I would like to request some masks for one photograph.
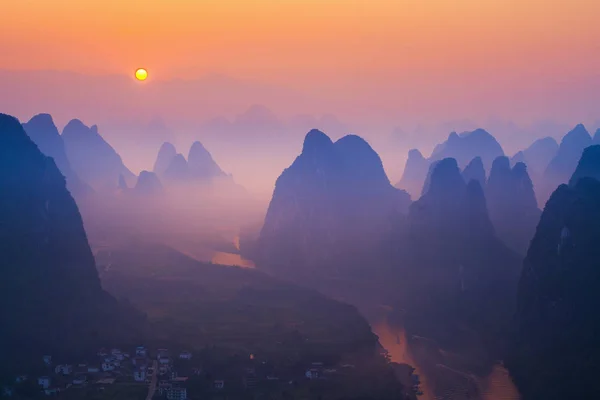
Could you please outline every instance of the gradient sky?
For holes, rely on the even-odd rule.
[[[525,125],[548,119],[571,125],[582,122],[592,125],[600,120],[600,2],[596,0],[151,0],[2,0],[0,19],[0,70],[32,71],[18,76],[0,77],[0,108],[25,119],[40,111],[53,112],[61,125],[74,116],[92,124],[122,118],[124,114],[161,117],[166,120],[205,120],[221,114],[233,118],[255,103],[266,105],[282,118],[304,113],[318,115],[330,112],[362,134],[378,129],[389,134],[392,128],[466,120],[481,124],[492,116]],[[256,88],[225,92],[218,83],[207,83],[207,76],[214,73],[243,82],[252,82]],[[151,78],[142,85],[127,81],[139,65],[148,69]],[[75,79],[35,72],[43,70],[74,71],[84,75]],[[205,82],[195,86],[176,79]]]
[[[4,0],[0,17],[0,53],[8,56],[0,58],[0,69],[43,69],[77,71],[88,74],[130,74],[138,65],[148,68],[152,79],[195,78],[207,72],[217,72],[238,78],[259,80],[317,93],[320,89],[336,92],[327,99],[342,103],[349,95],[376,96],[379,92],[384,99],[373,104],[390,112],[400,108],[427,116],[426,107],[437,111],[451,98],[455,99],[451,112],[466,114],[468,103],[475,107],[474,113],[492,112],[478,103],[482,98],[504,106],[498,112],[514,112],[516,118],[528,117],[528,112],[506,105],[515,94],[525,90],[543,101],[544,93],[568,85],[597,84],[600,68],[600,2],[592,0],[181,0]],[[351,100],[336,106],[342,111],[353,112]],[[531,114],[541,114],[536,108]]]

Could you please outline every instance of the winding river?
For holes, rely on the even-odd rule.
[[[421,394],[419,398],[423,400],[519,400],[520,396],[506,369],[500,363],[494,366],[491,373],[486,377],[482,378],[461,370],[454,369],[443,362],[445,358],[456,356],[439,349],[426,338],[414,338],[409,342],[403,329],[392,327],[385,318],[372,323],[372,329],[379,337],[380,343],[387,351],[392,362],[408,364],[415,368],[415,374],[419,375]]]

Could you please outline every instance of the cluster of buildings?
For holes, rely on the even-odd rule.
[[[218,372],[220,375],[215,376],[215,371],[209,371],[199,368],[192,363],[193,353],[186,351],[172,353],[167,349],[162,348],[149,351],[145,346],[140,346],[128,352],[115,348],[109,350],[101,349],[97,352],[93,363],[65,364],[54,363],[51,356],[43,356],[46,373],[34,378],[22,375],[15,378],[15,386],[32,378],[42,392],[49,396],[58,395],[63,391],[77,389],[104,391],[110,387],[118,390],[118,384],[138,384],[145,389],[150,397],[171,400],[186,400],[188,396],[188,380],[201,380],[213,391],[218,392],[226,389],[226,380],[221,377],[231,379],[242,379],[244,390],[253,390],[264,385],[283,384],[296,384],[302,381],[329,379],[338,373],[337,369],[325,367],[322,362],[312,362],[305,367],[303,376],[298,374],[298,370],[280,370],[281,376],[276,371],[276,367],[269,362],[256,360],[252,354],[248,359]],[[2,394],[10,398],[14,393],[14,387],[5,387]],[[355,367],[352,365],[340,365],[341,370]],[[239,388],[235,381],[232,388]]]
[[[115,348],[110,350],[100,349],[97,353],[95,362],[91,363],[67,364],[55,364],[51,355],[43,356],[42,360],[47,372],[41,376],[33,377],[26,375],[20,375],[15,378],[14,385],[5,385],[0,393],[3,397],[12,397],[15,393],[15,386],[33,379],[42,392],[48,396],[57,395],[66,390],[85,387],[89,385],[98,385],[98,390],[104,390],[105,386],[123,382],[135,382],[149,386],[148,390],[157,394],[169,400],[187,400],[187,390],[184,385],[188,377],[180,377],[173,367],[173,360],[168,349],[158,349],[155,353],[155,358],[151,358],[148,349],[140,345],[132,352],[125,352]],[[176,355],[178,359],[188,361],[192,359],[192,352],[184,351]]]

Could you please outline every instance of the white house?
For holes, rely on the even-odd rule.
[[[52,361],[52,356],[48,355],[44,355],[46,356],[43,356],[43,362],[47,365],[51,365]]]
[[[72,373],[73,369],[72,365],[62,364],[55,366],[55,373],[57,374],[68,375]]]
[[[115,368],[115,366],[111,363],[104,362],[102,365],[102,369],[104,372],[113,371]]]
[[[306,378],[311,379],[318,379],[320,376],[321,375],[319,369],[313,368],[309,369],[305,372],[305,374]]]
[[[17,383],[21,383],[27,381],[28,377],[27,375],[20,375],[15,378],[15,382]]]
[[[162,357],[164,358],[159,358],[159,363],[162,365],[169,365],[171,361],[170,358],[166,357]]]
[[[133,365],[134,365],[138,367],[145,366],[147,363],[147,359],[143,357],[135,357],[132,361]]]
[[[224,380],[215,380],[214,383],[214,388],[217,389],[223,389],[225,384]]]
[[[157,358],[169,357],[169,350],[167,349],[162,348],[157,350]]]
[[[187,398],[187,392],[186,388],[177,387],[173,387],[166,390],[167,398],[169,400],[186,400]]]
[[[158,385],[158,392],[161,396],[166,393],[167,390],[172,388],[172,384],[170,382],[166,381],[162,380],[164,381],[160,381]]]
[[[185,352],[180,353],[179,358],[182,359],[187,360],[191,360],[192,358],[192,353],[188,351],[183,351]]]
[[[146,370],[144,369],[136,369],[134,372],[134,380],[138,382],[145,382],[146,380]]]
[[[73,379],[73,384],[76,385],[82,385],[86,383],[87,381],[87,376],[83,375],[81,375]]]
[[[52,395],[57,395],[60,391],[60,389],[58,388],[48,388],[44,390],[44,393],[49,396]]]
[[[43,376],[38,378],[38,385],[42,387],[44,389],[48,389],[50,386],[51,381],[49,377],[45,376]]]
[[[96,373],[100,372],[100,368],[95,366],[88,366],[87,370],[89,374],[90,373]]]
[[[136,349],[136,356],[143,357],[145,357],[147,355],[147,351],[145,347],[143,346],[138,346]]]
[[[170,369],[171,368],[167,365],[161,365],[159,368],[159,375],[163,375],[167,373]]]

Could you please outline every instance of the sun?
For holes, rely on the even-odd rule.
[[[139,81],[143,81],[147,79],[148,75],[148,73],[146,69],[142,68],[138,68],[135,72],[135,76]]]

